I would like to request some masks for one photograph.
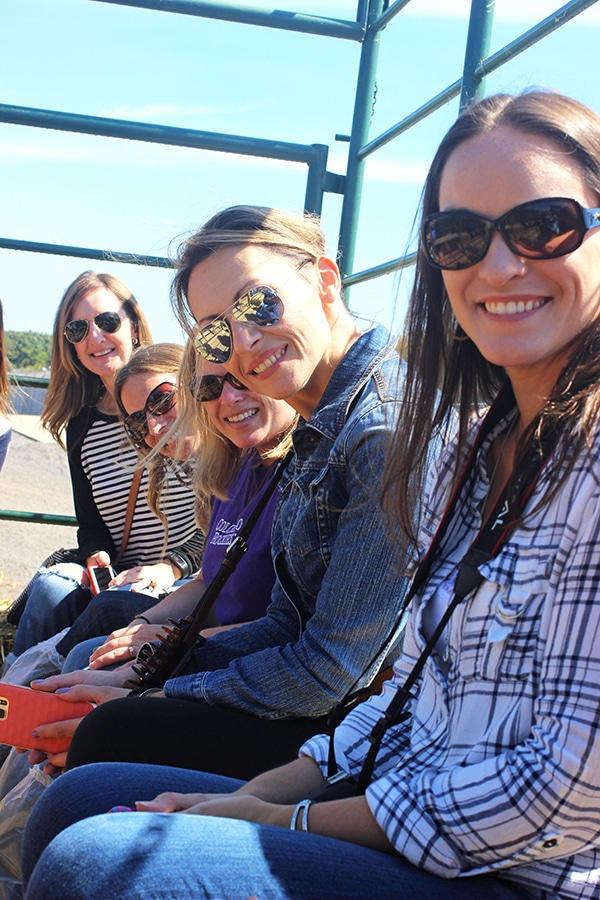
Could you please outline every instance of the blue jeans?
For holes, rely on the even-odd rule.
[[[69,576],[54,572],[50,569],[42,569],[40,574],[33,583],[15,636],[13,651],[17,657],[29,648],[71,626],[86,607],[92,596],[89,589],[81,587],[77,581]]]
[[[358,900],[397,897],[407,900],[522,900],[529,895],[486,875],[447,881],[418,870],[401,858],[330,838],[230,819],[182,815],[141,813],[102,814],[115,805],[133,806],[136,799],[149,799],[164,790],[188,792],[228,792],[240,785],[239,781],[180,769],[116,763],[83,767],[66,773],[49,786],[35,806],[27,824],[23,842],[22,870],[27,900],[105,900],[208,898],[223,900]]]
[[[66,673],[86,668],[88,665],[91,654],[108,639],[108,635],[104,635],[86,640],[76,645],[67,655],[62,669],[62,673]],[[114,666],[105,667],[109,670],[116,667]]]

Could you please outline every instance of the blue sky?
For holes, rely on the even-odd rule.
[[[347,145],[334,138],[350,131],[360,47],[352,42],[125,7],[88,0],[3,0],[0,66],[0,103],[118,118],[292,142],[328,144],[330,172],[345,172]],[[302,210],[306,169],[302,165],[0,124],[0,236],[10,238],[160,255],[220,207],[242,202]],[[470,0],[412,0],[383,32],[378,70],[378,89],[370,137],[376,137],[461,75]],[[400,256],[407,248],[423,182],[435,146],[457,113],[456,100],[368,160],[355,264],[357,271]],[[168,305],[169,272],[0,249],[0,291],[7,329],[51,331],[55,309],[65,286],[87,267],[115,273],[129,284],[146,311],[156,340],[178,340],[181,334]],[[599,2],[488,78],[487,91],[516,91],[537,84],[558,88],[600,111],[600,81],[596,74],[600,26]],[[351,289],[351,307],[361,315],[396,326],[402,315],[402,297],[411,275],[389,276]],[[496,0],[491,53],[501,48],[561,6],[547,0]],[[354,20],[355,5],[344,0],[302,0],[277,8]],[[330,194],[325,197],[323,223],[334,253],[342,198]]]

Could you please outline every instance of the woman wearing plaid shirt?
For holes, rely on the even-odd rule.
[[[458,566],[485,519],[509,517],[517,522],[492,558],[478,566],[481,582],[454,610],[411,693],[409,718],[385,731],[365,794],[318,804],[303,799],[322,786],[327,769],[327,738],[314,737],[301,748],[299,760],[244,784],[214,776],[116,764],[90,766],[67,773],[39,800],[25,839],[24,870],[29,875],[42,848],[48,844],[31,877],[26,897],[150,897],[190,896],[246,898],[487,898],[598,898],[600,881],[600,602],[600,230],[600,118],[580,104],[556,93],[489,97],[461,116],[441,144],[426,181],[416,279],[408,320],[408,384],[395,441],[384,478],[387,511],[411,535],[413,498],[424,482],[429,441],[437,433],[449,432],[452,410],[458,410],[459,430],[428,479],[422,528],[412,539],[422,556],[432,540],[453,487],[462,488],[413,603],[403,653],[382,693],[355,708],[336,731],[335,752],[339,769],[358,777],[371,745],[368,736],[449,606]],[[479,426],[473,416],[501,390],[508,405],[464,469]],[[542,446],[548,459],[535,483],[527,464]],[[133,806],[134,812],[89,819],[116,803]]]

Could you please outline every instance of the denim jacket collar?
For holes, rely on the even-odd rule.
[[[391,337],[383,326],[378,325],[361,334],[337,366],[328,384],[318,405],[309,420],[305,423],[332,439],[336,438],[348,416],[350,408],[364,386],[377,370],[385,359],[396,353],[396,339]]]

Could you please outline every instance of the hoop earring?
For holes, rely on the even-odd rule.
[[[469,341],[469,336],[465,334],[455,317],[450,303],[447,296],[445,296],[442,306],[441,317],[443,327],[445,332],[452,341],[461,342]],[[448,310],[451,317],[451,322],[448,321]],[[459,328],[462,334],[458,333]]]

